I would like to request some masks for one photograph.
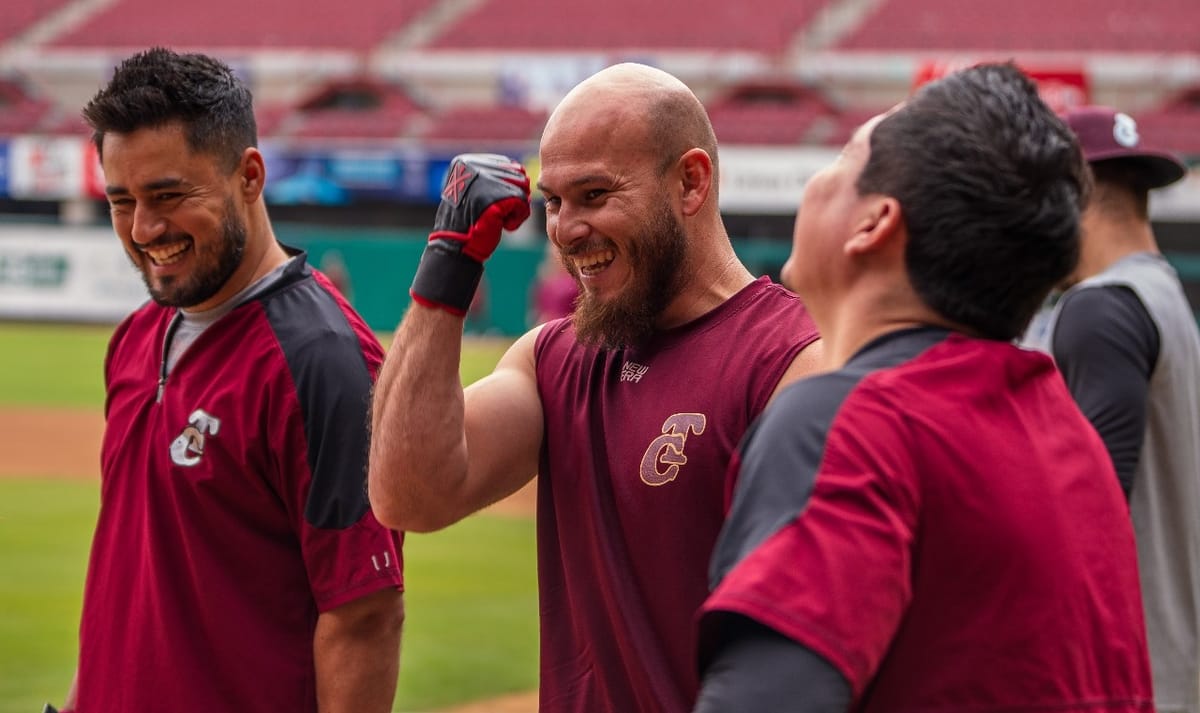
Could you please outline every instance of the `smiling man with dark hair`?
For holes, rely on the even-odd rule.
[[[1011,345],[1050,288],[1067,275],[1078,258],[1079,203],[1088,183],[1080,151],[1068,129],[1040,100],[1032,83],[1011,65],[980,65],[926,85],[904,104],[860,127],[837,161],[807,183],[783,280],[803,297],[820,329],[833,370],[787,387],[751,428],[739,450],[741,476],[709,571],[714,590],[701,612],[700,655],[705,677],[697,713],[960,711],[1149,713],[1152,703],[1132,530],[1102,443],[1078,410],[1047,356]]]

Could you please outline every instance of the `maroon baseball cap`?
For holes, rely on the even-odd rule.
[[[1143,145],[1135,120],[1129,115],[1105,106],[1083,106],[1069,110],[1062,116],[1078,138],[1085,159],[1091,163],[1118,159],[1135,166],[1145,176],[1147,188],[1158,188],[1176,182],[1188,172],[1187,166],[1172,153]]]

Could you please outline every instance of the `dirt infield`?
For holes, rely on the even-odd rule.
[[[104,425],[102,412],[90,409],[0,408],[0,477],[99,478],[99,455]],[[536,691],[474,702],[450,709],[444,713],[532,713],[538,709]],[[532,516],[536,499],[536,482],[531,482],[527,487],[487,509],[493,514],[518,517]]]
[[[0,476],[22,476],[83,478],[99,476],[99,455],[104,425],[102,412],[90,409],[44,408],[24,407],[18,408],[0,407]],[[488,513],[525,517],[532,516],[536,501],[536,480],[508,498],[490,507]]]
[[[0,408],[0,476],[74,477],[78,478],[99,477],[99,453],[103,428],[103,415],[99,410],[31,408]]]
[[[536,690],[525,693],[513,694],[486,700],[474,702],[457,707],[447,709],[442,713],[535,713],[538,709],[538,698]]]

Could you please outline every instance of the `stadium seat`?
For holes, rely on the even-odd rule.
[[[485,0],[437,36],[429,46],[440,49],[531,49],[540,51],[625,50],[633,54],[646,50],[736,50],[775,55],[788,48],[797,33],[831,0],[768,0],[748,6],[726,0],[664,0],[650,4],[639,0],[611,0],[605,3],[561,3],[551,6],[532,0]]]
[[[1141,111],[1136,114],[1139,131],[1146,142],[1189,156],[1200,156],[1200,86],[1184,91],[1165,101],[1159,108],[1148,111]]]
[[[708,110],[719,144],[739,144],[796,145],[810,141],[809,133],[816,119],[831,114],[832,108],[815,89],[788,81],[744,83],[733,87],[725,93],[709,102]]]
[[[271,134],[278,137],[329,139],[398,139],[409,133],[411,121],[423,115],[423,109],[411,99],[402,87],[366,78],[335,81],[324,86],[309,98],[299,103],[291,112],[272,119]],[[266,112],[262,115],[274,117],[274,113]]]
[[[540,110],[532,110],[514,106],[492,105],[465,105],[451,107],[433,116],[429,129],[417,136],[420,140],[458,146],[465,150],[486,150],[499,144],[527,145],[534,148],[547,118],[547,112]]]
[[[20,81],[15,79],[0,79],[0,136],[12,136],[34,132],[42,120],[52,109],[50,102],[33,96],[28,92]]]
[[[1004,2],[963,2],[959,0],[885,0],[836,46],[843,50],[892,51],[983,50],[1019,50],[1091,52],[1195,52],[1200,49],[1196,27],[1200,27],[1200,4],[1192,0],[1140,0],[1136,3],[1123,0],[1008,0]]]
[[[0,43],[5,43],[18,38],[37,23],[71,3],[73,0],[20,0],[20,2],[11,2],[5,3],[4,11],[0,13]]]
[[[116,0],[52,42],[52,46],[76,48],[142,48],[153,43],[180,48],[204,48],[243,49],[288,48],[367,50],[379,45],[438,0],[360,0],[350,7],[335,3],[296,3],[291,0],[209,0],[199,3],[165,3],[154,0]]]

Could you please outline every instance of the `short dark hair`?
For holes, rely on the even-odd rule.
[[[177,121],[182,123],[189,147],[194,151],[215,156],[229,172],[236,167],[245,148],[257,145],[257,131],[250,90],[226,64],[210,56],[195,53],[183,54],[161,47],[155,47],[127,58],[116,68],[110,81],[85,106],[81,114],[93,131],[92,140],[100,152],[105,133],[130,133],[143,128],[157,128]]]
[[[946,318],[991,339],[1012,340],[1023,331],[1049,291],[1074,269],[1079,259],[1079,215],[1090,185],[1086,165],[1072,131],[1039,98],[1035,84],[1011,63],[989,63],[962,70],[920,88],[903,106],[877,123],[870,140],[870,157],[856,184],[860,193],[890,195],[898,200],[909,236],[905,259],[909,277],[922,301]]]
[[[1150,181],[1142,164],[1135,160],[1117,158],[1090,162],[1094,185],[1091,204],[1102,213],[1115,218],[1133,217],[1143,221],[1149,220],[1148,205],[1149,201]]]

